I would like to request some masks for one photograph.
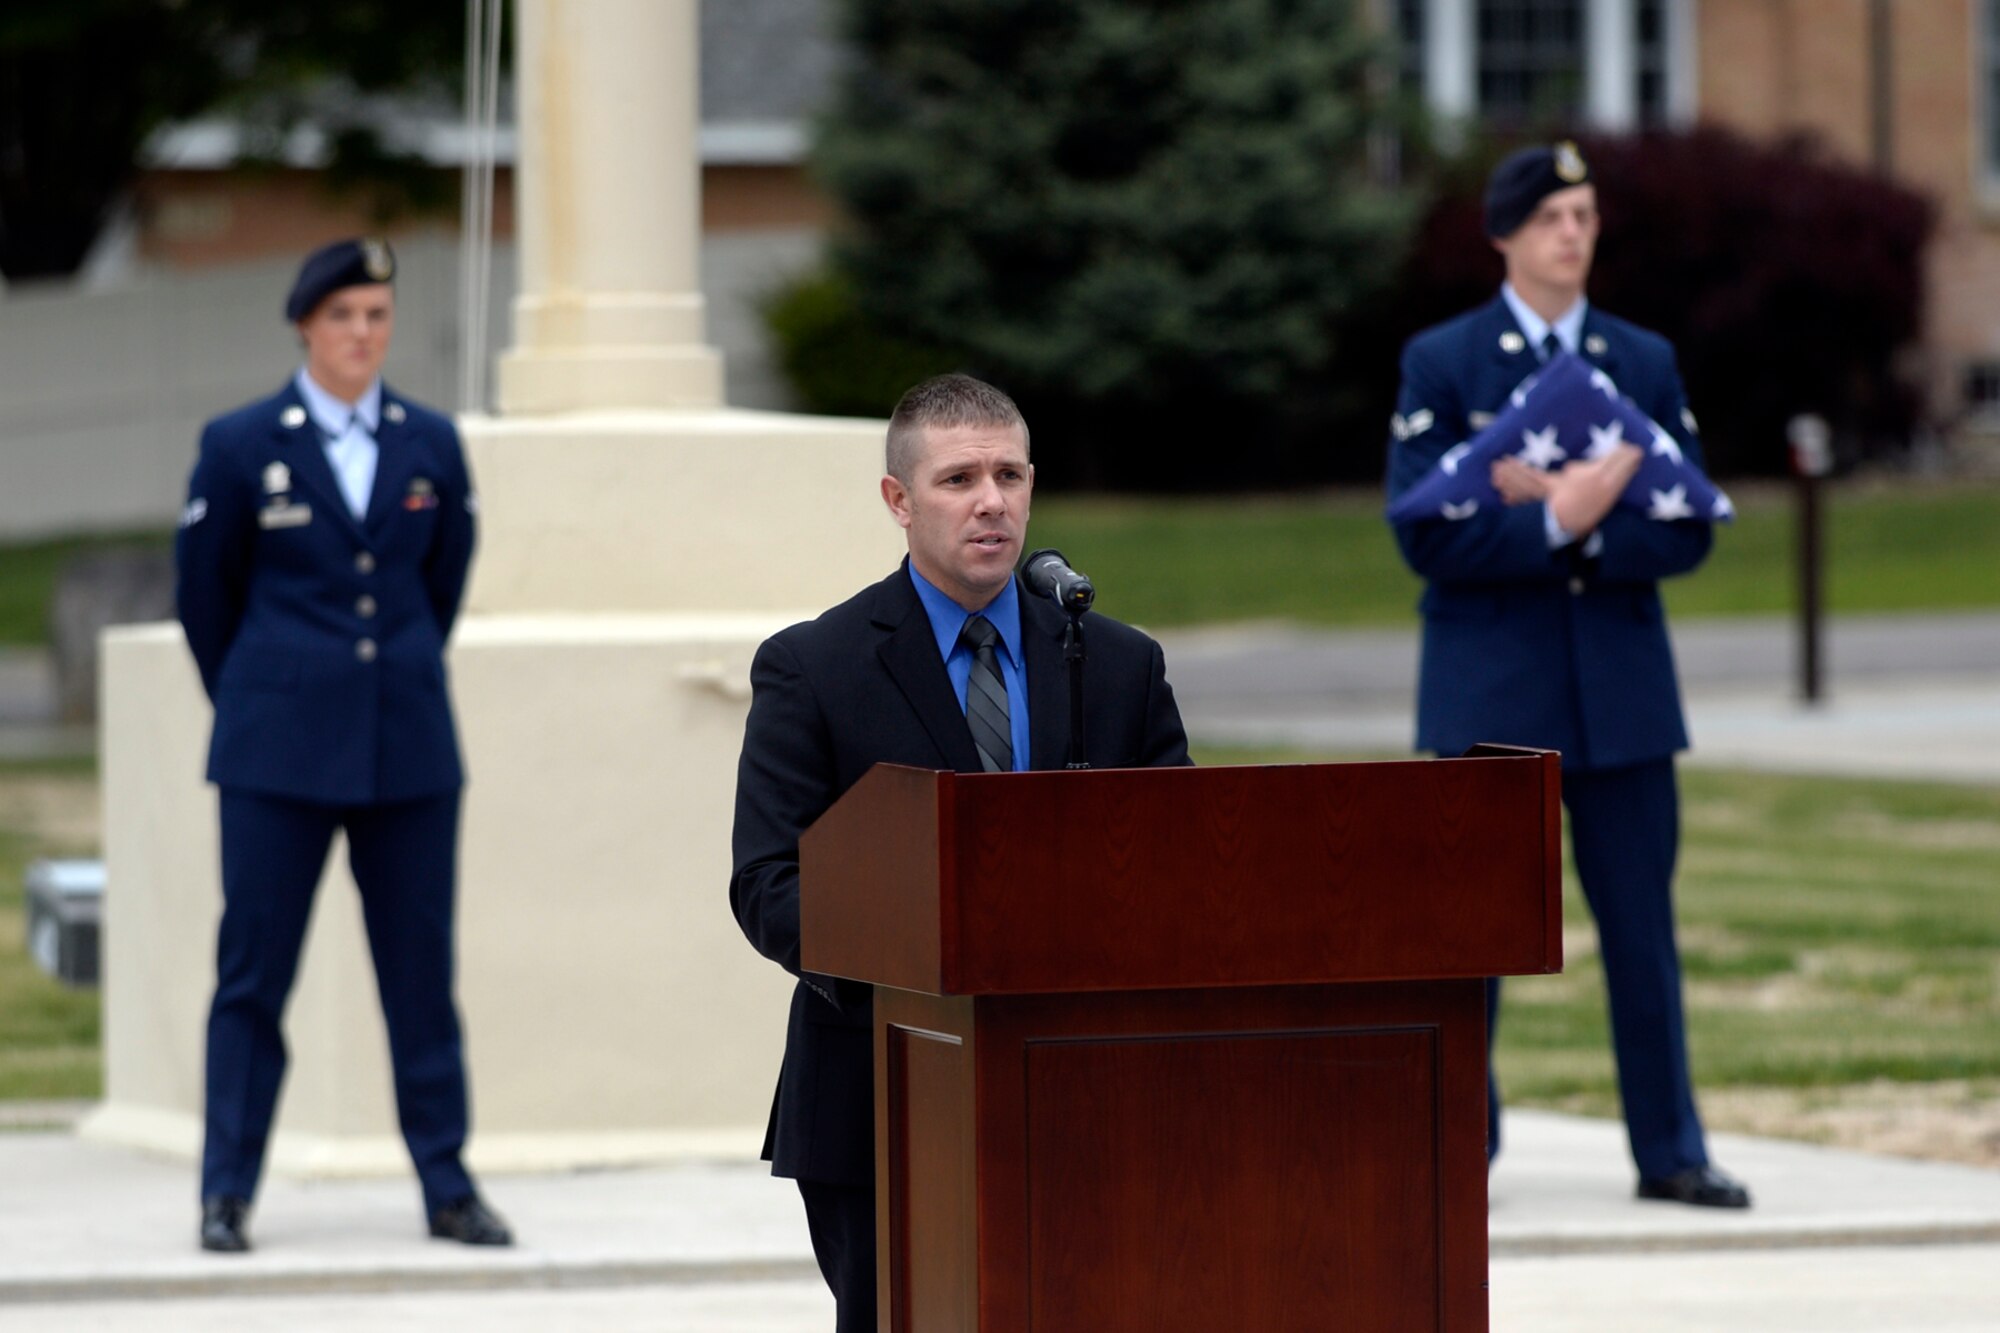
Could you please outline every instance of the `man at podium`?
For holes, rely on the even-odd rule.
[[[732,909],[753,946],[799,978],[790,1009],[786,1048],[763,1153],[777,1175],[798,1181],[818,1262],[836,1300],[841,1333],[876,1328],[872,992],[858,982],[800,972],[799,836],[877,762],[973,773],[1063,767],[1069,738],[1069,698],[1062,644],[1066,613],[1017,579],[1034,480],[1027,425],[1007,394],[970,376],[951,374],[923,382],[905,394],[889,421],[881,495],[906,537],[909,557],[896,572],[810,622],[789,627],[762,644],[751,667],[753,694],[740,761],[733,835]],[[1092,615],[1084,680],[1089,702],[1086,760],[1100,768],[1187,764],[1186,739],[1157,642],[1128,626]]]

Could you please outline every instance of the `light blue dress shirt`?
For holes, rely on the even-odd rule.
[[[351,405],[323,389],[302,366],[294,379],[309,416],[317,430],[327,458],[349,510],[358,521],[366,517],[379,461],[379,446],[374,435],[379,428],[381,404],[381,379],[375,379],[357,402]]]
[[[1527,345],[1535,351],[1538,358],[1542,357],[1541,346],[1549,332],[1554,331],[1562,348],[1573,354],[1577,353],[1582,337],[1581,332],[1588,308],[1587,298],[1580,297],[1552,324],[1545,320],[1526,303],[1509,283],[1503,283],[1501,294],[1527,341]]]
[[[964,608],[922,576],[913,563],[907,568],[932,628],[961,711],[965,709],[974,655],[969,647],[958,640],[966,621],[974,614],[984,615],[997,631],[996,655],[1008,697],[1013,771],[1027,771],[1030,758],[1030,727],[1026,676],[1022,645],[1022,624],[1017,583],[1012,578],[988,606],[975,611]]]

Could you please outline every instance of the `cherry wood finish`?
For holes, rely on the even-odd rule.
[[[935,994],[1009,994],[1529,974],[1561,970],[1559,760],[1552,752],[1510,751],[1492,757],[1362,764],[965,774],[877,766],[801,838],[803,963],[806,969]]]
[[[1484,975],[1560,969],[1558,767],[1549,753],[1498,750],[1469,760],[1243,769],[965,775],[876,768],[803,839],[805,966],[874,983],[881,1328],[909,1333],[1210,1333],[1214,1330],[1476,1333],[1487,1328]]]

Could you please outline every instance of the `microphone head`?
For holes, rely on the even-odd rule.
[[[1070,568],[1060,551],[1053,548],[1045,548],[1029,553],[1022,566],[1022,578],[1032,593],[1049,597],[1072,616],[1079,616],[1090,610],[1094,602],[1095,590],[1089,579]]]
[[[1021,568],[1022,575],[1033,591],[1047,595],[1052,589],[1056,570],[1067,568],[1067,561],[1060,551],[1054,548],[1042,548],[1031,552],[1024,558]]]

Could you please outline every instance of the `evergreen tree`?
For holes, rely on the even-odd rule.
[[[1337,317],[1393,276],[1411,217],[1408,201],[1370,179],[1370,144],[1379,143],[1382,44],[1358,0],[843,0],[852,60],[816,150],[816,167],[850,220],[833,254],[871,322],[894,338],[949,349],[1029,402],[1039,451],[1048,433],[1089,438],[1088,453],[1065,460],[1066,477],[1152,489],[1276,477],[1274,425],[1285,395],[1328,364]]]

